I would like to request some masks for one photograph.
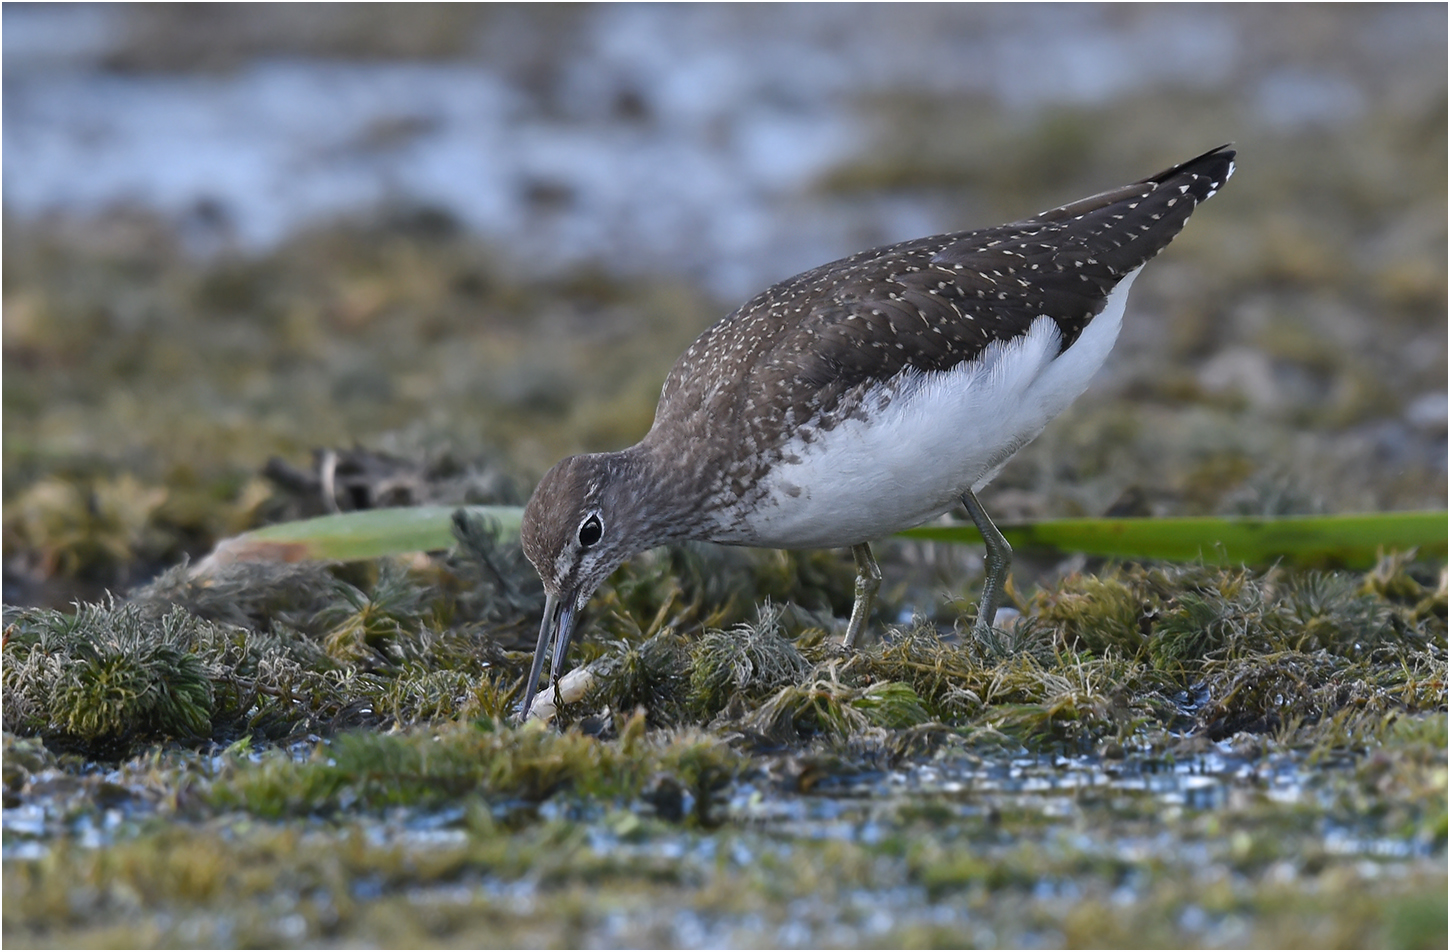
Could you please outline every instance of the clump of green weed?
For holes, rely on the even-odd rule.
[[[811,667],[795,645],[783,635],[780,623],[781,610],[767,602],[761,606],[758,619],[754,624],[741,624],[729,631],[714,629],[707,631],[694,648],[690,685],[691,703],[695,710],[706,716],[721,710],[734,696],[761,697],[782,685],[798,682]]]
[[[1274,570],[1262,573],[1246,570],[1189,565],[1148,568],[1135,566],[1115,569],[1100,577],[1072,576],[1055,588],[1037,593],[1030,605],[1032,622],[1052,629],[1059,640],[1075,649],[1100,654],[1111,652],[1150,661],[1159,670],[1188,681],[1208,659],[1290,651],[1328,650],[1349,659],[1386,646],[1415,644],[1421,637],[1408,629],[1435,621],[1435,610],[1410,610],[1376,594],[1376,578],[1385,574],[1382,568],[1364,579],[1345,573]],[[1393,586],[1418,607],[1425,592],[1406,576],[1393,576]]]
[[[483,723],[454,725],[444,729],[390,734],[351,731],[318,748],[312,758],[300,762],[279,751],[263,755],[259,761],[236,759],[213,785],[208,798],[218,808],[242,808],[261,816],[302,815],[346,809],[379,809],[393,805],[436,806],[473,795],[492,800],[541,801],[566,788],[578,795],[607,799],[637,797],[652,779],[667,774],[704,802],[742,766],[739,758],[717,740],[697,734],[644,735],[642,721],[626,722],[618,742],[607,742],[572,731],[560,733],[535,724],[515,728]]]
[[[348,706],[348,681],[308,639],[285,629],[275,633],[213,623],[175,607],[161,614],[149,603],[81,604],[73,614],[38,609],[8,614],[4,650],[4,722],[7,730],[25,736],[38,736],[58,747],[109,759],[121,758],[139,746],[167,740],[195,743],[226,740],[245,733],[261,739],[280,739],[302,729],[327,723]]]
[[[698,631],[742,620],[751,609],[756,598],[751,572],[754,554],[747,550],[697,543],[681,543],[640,554],[612,576],[595,598],[603,627],[615,636],[635,640],[650,638],[669,627],[682,632]]]
[[[731,727],[746,734],[775,743],[797,743],[804,738],[822,735],[844,741],[875,728],[898,730],[917,727],[931,720],[912,687],[902,682],[880,682],[864,685],[847,684],[827,675],[802,684],[786,684],[748,713],[732,722]]]
[[[984,709],[975,720],[974,726],[984,726],[1035,748],[1063,745],[1082,750],[1105,735],[1125,739],[1144,723],[1163,713],[1165,705],[1145,666],[1112,653],[1102,658],[1065,652],[1048,662],[1025,654],[996,665],[983,696]]]
[[[1344,573],[1309,572],[1292,578],[1285,587],[1279,603],[1283,616],[1281,623],[1284,640],[1299,651],[1330,650],[1350,658],[1363,657],[1383,643],[1396,640],[1391,626],[1392,610],[1384,601],[1366,593],[1361,580]]]
[[[931,624],[923,621],[912,625],[861,657],[861,662],[871,679],[908,684],[932,718],[950,722],[958,721],[980,711],[983,703],[980,691],[987,679],[987,666],[980,661],[970,647],[945,643]]]
[[[1363,578],[1345,573],[1274,570],[1266,572],[1193,566],[1131,571],[1127,578],[1140,580],[1155,607],[1144,619],[1151,626],[1145,654],[1158,673],[1207,697],[1195,716],[1199,730],[1214,739],[1240,731],[1281,732],[1316,724],[1319,736],[1341,736],[1351,722],[1379,718],[1392,709],[1419,710],[1444,703],[1444,680],[1430,673],[1444,653],[1445,625],[1433,608],[1424,611],[1425,590],[1406,573],[1403,560],[1388,559]]]
[[[1211,662],[1205,666],[1203,683],[1208,689],[1210,699],[1198,716],[1201,729],[1210,740],[1218,740],[1238,732],[1275,733],[1286,725],[1318,720],[1328,714],[1320,689],[1344,669],[1327,651],[1309,653],[1286,651],[1258,656],[1248,660],[1226,660]]]
[[[376,585],[369,592],[343,581],[336,582],[334,601],[320,612],[316,620],[326,631],[322,644],[329,655],[340,662],[357,662],[381,656],[393,645],[416,636],[428,620],[428,606],[425,600],[425,591],[392,560],[382,560]]]
[[[216,627],[177,609],[153,624],[135,605],[84,605],[72,616],[45,609],[25,612],[7,622],[4,650],[4,722],[7,730],[93,750],[109,750],[135,743],[172,738],[192,740],[210,735],[216,705],[210,666],[197,651],[222,639]]]
[[[1153,663],[1161,670],[1179,672],[1195,667],[1213,653],[1221,651],[1234,643],[1262,640],[1266,609],[1261,588],[1248,584],[1244,573],[1224,573],[1199,589],[1179,591],[1164,607],[1152,623],[1152,637],[1148,647]]]
[[[1136,656],[1146,643],[1145,622],[1155,606],[1142,581],[1126,577],[1119,571],[1111,571],[1100,576],[1073,574],[1054,588],[1040,592],[1032,602],[1033,616],[1041,622],[1054,627],[1068,645],[1079,650],[1102,654],[1110,649],[1128,656]]]
[[[446,627],[447,596],[434,574],[405,570],[400,563],[385,559],[373,571],[369,566],[337,568],[350,582],[321,567],[237,563],[197,577],[178,567],[137,593],[132,602],[86,605],[69,614],[40,610],[8,613],[4,656],[6,729],[107,758],[123,757],[136,746],[168,738],[187,743],[227,742],[247,733],[260,741],[387,721],[401,724],[500,714],[507,681],[505,655],[482,621]]]
[[[644,708],[651,722],[659,726],[683,723],[690,715],[689,696],[691,647],[684,637],[670,627],[640,642],[614,641],[604,655],[592,663],[598,684],[587,700],[594,707],[607,705],[615,711],[625,713]]]
[[[440,576],[434,586],[439,592],[439,619],[442,624],[469,622],[484,623],[493,631],[523,625],[526,619],[537,619],[543,612],[544,595],[534,570],[517,544],[504,544],[492,519],[473,510],[459,509],[454,513],[452,531],[458,542],[457,549],[439,562]]]
[[[747,550],[752,552],[752,584],[755,600],[768,600],[779,605],[792,605],[811,613],[830,612],[838,616],[850,612],[854,598],[856,571],[853,561],[837,552],[828,550]]]
[[[1432,623],[1436,621],[1443,630],[1447,619],[1447,568],[1441,565],[1437,585],[1422,584],[1410,571],[1412,553],[1393,552],[1381,556],[1376,565],[1364,578],[1362,588],[1365,593],[1375,596],[1400,609],[1409,608],[1409,618],[1416,623]]]

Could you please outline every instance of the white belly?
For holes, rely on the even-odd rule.
[[[1058,355],[1059,331],[1051,319],[1039,316],[1025,336],[989,346],[978,359],[944,372],[908,371],[866,395],[860,419],[847,419],[809,443],[798,439],[785,447],[785,458],[763,479],[764,500],[748,517],[740,542],[768,548],[847,547],[923,523],[958,505],[962,492],[985,485],[1015,451],[1032,439],[1080,394],[1106,358],[1117,338],[1134,270],[1110,293],[1103,311],[1090,322],[1072,346]]]

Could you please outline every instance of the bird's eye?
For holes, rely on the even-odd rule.
[[[602,523],[597,514],[592,514],[579,526],[578,541],[581,547],[588,548],[599,542],[603,533]]]

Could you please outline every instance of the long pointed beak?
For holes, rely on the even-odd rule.
[[[551,683],[557,680],[575,633],[578,615],[573,598],[546,595],[546,604],[537,644],[522,705],[517,713],[517,720],[522,723],[529,717],[538,688],[538,682],[548,650],[551,638],[555,641],[550,674]]]

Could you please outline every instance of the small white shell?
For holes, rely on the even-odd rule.
[[[593,687],[596,680],[594,673],[587,666],[571,671],[559,680],[558,687],[563,703],[568,704],[579,702]],[[528,718],[541,720],[545,723],[551,722],[557,714],[554,687],[550,686],[537,695],[528,714]]]

